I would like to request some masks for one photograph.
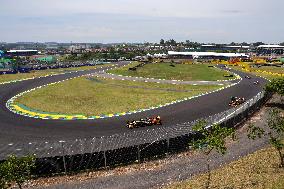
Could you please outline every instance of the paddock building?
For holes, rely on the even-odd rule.
[[[244,53],[225,53],[207,52],[184,52],[168,51],[168,54],[169,58],[189,59],[227,59],[227,60],[231,58],[249,58],[249,55],[248,55]]]
[[[257,54],[260,55],[283,55],[284,53],[284,46],[278,45],[261,45],[257,47]]]

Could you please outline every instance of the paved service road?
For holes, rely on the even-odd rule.
[[[96,73],[107,68],[100,68],[92,70],[75,72],[62,75],[52,76],[3,85],[0,86],[0,95],[1,99],[0,106],[0,144],[6,144],[16,142],[22,142],[24,143],[40,141],[54,141],[102,136],[107,136],[119,133],[124,133],[133,132],[133,130],[127,129],[125,126],[127,120],[138,119],[142,117],[150,117],[156,115],[160,115],[163,120],[163,125],[160,127],[172,127],[179,123],[182,123],[194,120],[221,112],[229,109],[228,104],[231,96],[239,96],[248,99],[254,96],[263,89],[263,87],[267,81],[266,80],[252,75],[252,79],[244,79],[245,74],[241,72],[235,71],[234,72],[240,75],[243,79],[239,84],[223,90],[186,101],[165,107],[125,116],[102,119],[90,120],[76,120],[72,121],[60,120],[44,120],[31,118],[18,115],[11,112],[6,108],[5,103],[13,96],[27,90],[50,83],[86,74]],[[259,85],[254,85],[252,81],[259,80]],[[119,65],[127,64],[127,62],[120,62]],[[148,128],[138,128],[142,130]]]

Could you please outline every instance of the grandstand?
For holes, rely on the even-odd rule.
[[[200,47],[201,52],[248,52],[250,48],[250,46],[238,45],[222,45],[216,44],[212,45],[208,44],[210,45],[206,44],[208,45],[201,45],[201,49]]]
[[[283,55],[284,53],[284,46],[278,45],[261,45],[257,47],[257,54],[260,55]]]

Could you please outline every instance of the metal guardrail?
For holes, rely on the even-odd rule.
[[[184,150],[188,148],[188,142],[197,137],[192,128],[198,120],[179,124],[172,127],[162,127],[150,128],[146,130],[134,130],[133,132],[101,137],[96,137],[89,139],[81,139],[52,142],[35,142],[26,144],[20,143],[15,143],[6,145],[0,144],[0,159],[4,160],[9,155],[24,156],[34,154],[37,158],[37,167],[36,174],[46,174],[91,169],[116,165],[126,163],[139,162],[152,157],[161,156],[173,152]],[[261,91],[255,96],[238,107],[210,116],[204,119],[208,122],[208,127],[213,124],[221,124],[225,126],[232,127],[243,120],[247,118],[250,114],[255,112],[270,96]]]

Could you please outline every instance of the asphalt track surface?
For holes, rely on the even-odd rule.
[[[0,144],[37,142],[46,141],[50,141],[71,140],[81,138],[88,138],[104,136],[133,132],[134,131],[125,127],[127,120],[133,120],[145,117],[151,117],[156,115],[160,115],[163,121],[163,125],[160,127],[174,127],[178,124],[187,122],[202,118],[230,109],[228,105],[231,96],[237,96],[249,99],[256,95],[258,92],[262,91],[264,86],[267,82],[265,79],[251,75],[252,79],[244,79],[245,75],[249,75],[238,71],[233,71],[241,76],[243,79],[239,84],[223,90],[196,98],[165,107],[134,114],[103,119],[89,120],[74,120],[70,121],[62,120],[45,120],[26,117],[12,113],[6,107],[6,102],[12,97],[22,92],[36,87],[74,77],[97,72],[107,68],[99,68],[94,70],[82,71],[74,73],[69,73],[62,75],[52,76],[2,85],[0,85]],[[259,85],[254,85],[253,81],[259,81]],[[119,65],[128,64],[125,62],[120,62]],[[138,128],[138,130],[148,129],[146,128]]]

